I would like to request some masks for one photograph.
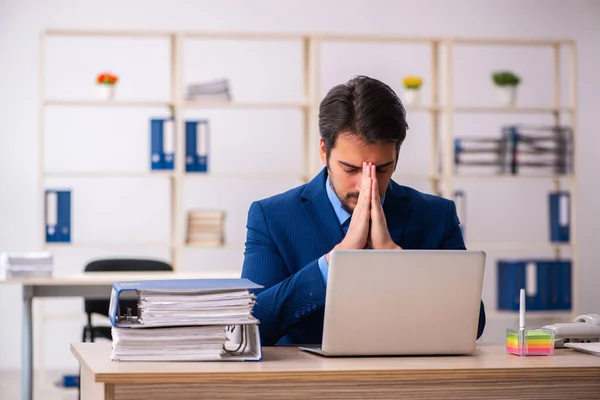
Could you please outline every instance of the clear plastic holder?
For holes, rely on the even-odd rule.
[[[512,329],[508,328],[506,335],[506,349],[508,353],[523,356],[550,355],[554,355],[554,331],[547,329]]]

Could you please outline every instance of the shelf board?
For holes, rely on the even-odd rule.
[[[239,251],[243,252],[245,249],[245,243],[234,243],[226,244],[218,246],[208,245],[194,244],[190,244],[186,243],[184,247],[190,249],[203,249],[207,250],[230,251]]]
[[[472,38],[463,37],[459,38],[452,38],[452,42],[455,44],[470,45],[476,45],[481,46],[485,45],[510,46],[543,46],[570,45],[575,42],[572,40],[555,40],[533,39],[517,39],[483,38]]]
[[[530,113],[534,114],[539,113],[544,113],[573,112],[573,108],[569,107],[535,107],[523,106],[512,107],[490,106],[453,106],[451,107],[447,107],[447,110],[456,112],[471,113],[508,113],[506,114],[515,113]]]
[[[135,37],[168,37],[177,32],[172,31],[146,30],[112,30],[90,29],[45,29],[44,34],[52,36],[106,36],[110,37],[112,36]]]
[[[413,111],[418,112],[416,111],[433,112],[437,112],[441,110],[441,106],[429,105],[405,105],[406,110],[409,111]]]
[[[395,173],[391,176],[393,180],[400,180],[404,179],[411,180],[440,180],[441,176],[440,175],[432,174],[409,174]]]
[[[568,45],[574,44],[573,40],[520,39],[456,37],[429,37],[369,34],[329,34],[325,33],[313,34],[306,32],[296,32],[282,33],[245,31],[220,31],[174,30],[170,31],[160,30],[113,30],[91,29],[45,29],[44,34],[55,36],[99,36],[150,37],[168,37],[179,33],[187,38],[192,38],[270,40],[296,40],[310,38],[321,41],[353,41],[366,42],[373,41],[377,42],[410,43],[422,43],[441,42],[448,39],[454,44],[471,45],[495,45],[518,46],[545,46]]]
[[[43,102],[45,106],[69,106],[74,107],[81,106],[92,107],[90,106],[107,107],[169,107],[173,105],[173,103],[168,101],[142,100],[106,100],[84,99],[74,99],[66,100],[50,99]]]
[[[479,249],[484,250],[550,250],[558,248],[558,249],[565,250],[574,249],[575,245],[571,243],[534,242],[501,242],[491,241],[487,242],[483,241],[478,242],[476,241],[466,243],[466,247],[470,250]]]
[[[184,174],[185,178],[196,179],[290,179],[303,180],[304,176],[301,174],[281,174],[259,173],[209,173],[193,172],[189,172]]]
[[[184,108],[193,109],[285,109],[308,108],[308,102],[265,102],[236,102],[214,101],[202,101],[185,101],[183,104]]]
[[[184,172],[179,176],[175,171],[48,171],[44,173],[45,178],[146,178],[150,177],[171,178],[175,178],[181,176],[185,179],[292,179],[301,181],[305,178],[300,174],[287,174],[251,173],[214,173]],[[429,178],[424,175],[419,177],[424,179]]]
[[[49,248],[88,248],[92,249],[105,248],[137,248],[141,247],[164,248],[169,248],[172,246],[168,243],[156,242],[137,242],[108,243],[96,242],[80,243],[74,242],[70,243],[58,242],[51,242],[49,243],[44,243],[44,247]]]
[[[47,178],[124,178],[147,177],[161,177],[161,178],[174,176],[174,171],[98,171],[48,171],[43,174]]]
[[[571,179],[575,179],[574,175],[570,174],[566,175],[529,175],[523,174],[519,175],[497,174],[454,174],[451,178],[458,179],[488,180],[540,180]]]
[[[442,106],[438,105],[431,105],[423,104],[413,105],[403,104],[403,105],[407,111],[411,111],[436,112],[441,111],[443,110]],[[318,110],[320,106],[320,102],[315,102],[317,103],[308,104],[306,105]]]

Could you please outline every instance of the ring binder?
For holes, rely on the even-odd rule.
[[[222,360],[260,360],[262,356],[260,337],[258,329],[259,322],[251,313],[256,298],[249,290],[263,287],[245,279],[178,279],[129,282],[115,282],[112,287],[109,310],[109,318],[113,327],[113,348],[111,358],[118,361],[137,360],[205,361]],[[133,316],[130,308],[121,311],[119,307],[119,300],[128,295],[133,295],[137,298],[138,310],[137,316]]]
[[[240,342],[237,348],[234,350],[227,349],[225,342],[223,345],[223,350],[228,354],[237,356],[242,355],[245,351],[248,345],[247,340],[247,334],[245,325],[240,325],[239,329],[241,332],[240,338],[241,338]],[[234,325],[227,329],[231,328],[232,333],[238,326]]]

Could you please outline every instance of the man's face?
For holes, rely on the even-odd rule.
[[[331,185],[346,211],[352,213],[356,205],[361,188],[362,168],[362,162],[372,162],[376,167],[380,198],[383,197],[395,168],[397,155],[395,143],[386,143],[366,144],[359,136],[348,133],[343,133],[338,136],[335,146],[331,150],[329,163],[326,157],[326,149],[323,141],[320,142],[320,152],[322,161],[327,164]]]

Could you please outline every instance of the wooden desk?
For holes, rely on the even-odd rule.
[[[138,273],[126,272],[103,272],[83,273],[67,275],[56,275],[51,277],[9,278],[0,277],[0,285],[5,284],[21,285],[23,290],[22,355],[22,366],[21,391],[23,400],[32,400],[33,394],[33,335],[32,312],[32,302],[34,297],[82,297],[94,299],[109,299],[113,282],[119,281],[130,281],[159,279],[210,278],[240,278],[240,273],[216,271],[193,273],[155,272],[142,272]]]
[[[554,356],[524,358],[507,354],[502,346],[480,346],[474,356],[450,357],[339,358],[327,358],[303,352],[293,347],[264,347],[262,362],[114,362],[110,360],[110,343],[80,343],[71,345],[71,350],[81,365],[81,395],[83,400],[248,399],[369,399],[373,398],[448,399],[502,398],[509,399],[600,399],[600,357],[561,348]]]

